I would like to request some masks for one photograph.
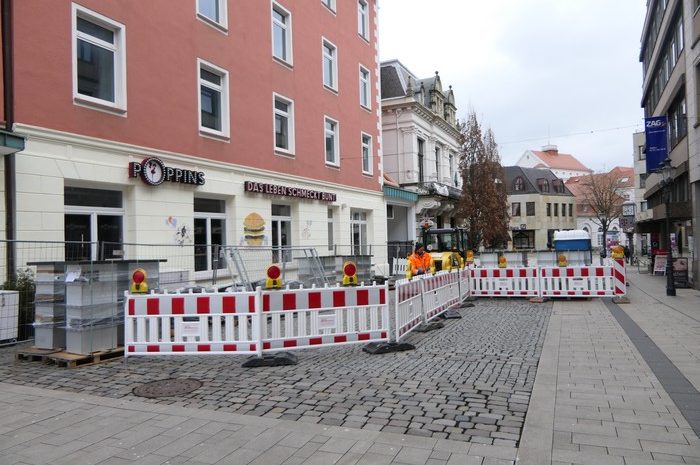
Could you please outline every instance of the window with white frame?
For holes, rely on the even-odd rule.
[[[350,219],[351,233],[351,247],[353,255],[367,255],[368,250],[367,249],[368,240],[367,235],[367,212],[353,209],[352,208],[350,213],[351,217]]]
[[[272,204],[271,209],[271,218],[272,238],[271,238],[273,258],[273,263],[291,262],[292,258],[291,250],[289,249],[292,245],[291,230],[291,206],[287,205]]]
[[[198,60],[199,86],[199,92],[200,120],[199,118],[200,131],[207,133],[223,136],[228,136],[229,130],[229,103],[228,92],[229,82],[228,72],[202,60]]]
[[[278,59],[290,64],[292,63],[292,17],[290,12],[274,1],[272,7],[272,22],[273,56]]]
[[[455,175],[454,166],[454,156],[452,152],[451,153],[450,151],[448,160],[449,164],[449,175],[450,179],[454,179],[454,184],[456,187],[457,183],[457,179]]]
[[[274,94],[274,116],[275,138],[275,150],[294,153],[294,123],[293,102],[283,96]]]
[[[65,211],[64,220],[65,261],[122,259],[123,227],[124,214],[122,192],[112,190],[64,186],[64,207]]]
[[[336,10],[336,0],[321,0],[321,3],[334,13]]]
[[[325,39],[323,39],[322,44],[323,66],[323,82],[325,86],[333,90],[337,90],[337,48],[332,43]]]
[[[372,157],[372,138],[369,134],[362,133],[361,138],[362,164],[362,169],[363,173],[371,173]]]
[[[118,110],[126,110],[126,73],[125,50],[125,26],[104,16],[73,4],[73,17],[74,21],[73,32],[74,37],[73,46],[74,65],[73,80],[73,98],[84,102],[97,104]]]
[[[197,0],[197,12],[199,17],[207,21],[223,28],[227,27],[227,0]]]
[[[366,0],[358,0],[358,33],[363,39],[369,40],[369,22],[368,5]]]
[[[371,108],[371,96],[370,75],[370,71],[362,66],[360,66],[359,75],[359,81],[360,103],[363,107],[367,108]]]
[[[325,158],[326,164],[339,165],[339,135],[338,122],[330,118],[326,117],[324,120],[325,148]]]
[[[226,220],[225,201],[220,199],[194,198],[194,258],[195,272],[226,268],[226,264],[220,253],[220,246],[226,244],[225,230]]]

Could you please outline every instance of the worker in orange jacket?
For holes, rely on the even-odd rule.
[[[414,253],[409,256],[408,259],[412,276],[423,274],[430,272],[433,265],[432,262],[432,258],[430,254],[426,253],[422,243],[416,243],[415,246]]]

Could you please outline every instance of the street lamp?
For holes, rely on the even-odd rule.
[[[673,259],[670,224],[670,211],[669,206],[671,199],[671,188],[676,168],[672,166],[670,158],[667,157],[663,162],[659,172],[661,178],[660,185],[663,190],[663,198],[665,206],[666,227],[668,250],[666,268],[667,285],[666,292],[666,296],[676,296],[676,292],[673,274]]]

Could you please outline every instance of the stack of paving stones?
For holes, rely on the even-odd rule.
[[[117,361],[70,370],[43,365],[35,362],[15,362],[0,366],[2,381],[110,397],[132,397],[132,388],[151,381],[172,378],[193,378],[204,382],[201,388],[185,396],[142,400],[188,407],[218,410],[297,421],[498,445],[518,446],[551,308],[551,304],[532,304],[523,300],[496,300],[482,299],[472,308],[461,309],[462,320],[446,320],[444,328],[433,332],[412,334],[405,340],[416,346],[417,350],[383,355],[364,354],[359,345],[296,352],[300,363],[295,366],[247,369],[241,367],[242,357],[211,356],[163,357],[132,357],[127,364]]]

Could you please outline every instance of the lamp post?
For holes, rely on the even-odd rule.
[[[671,239],[670,220],[670,210],[669,206],[671,198],[671,187],[676,168],[672,166],[670,158],[666,157],[659,171],[661,178],[660,184],[663,190],[663,198],[665,206],[665,216],[667,240],[668,244],[668,249],[666,269],[667,284],[666,291],[666,296],[676,296],[676,292],[673,274],[673,256]]]

